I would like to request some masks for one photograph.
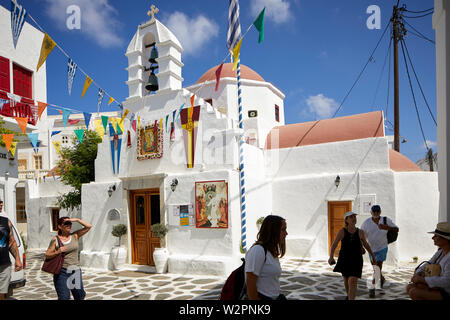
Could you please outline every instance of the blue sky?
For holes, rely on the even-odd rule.
[[[241,62],[255,70],[267,81],[271,82],[285,94],[285,116],[287,124],[331,117],[350,89],[382,34],[397,0],[314,0],[240,0],[240,19],[243,32],[251,25],[262,8],[266,4],[265,41],[258,45],[258,34],[255,28],[251,29],[243,41],[241,52]],[[149,19],[147,14],[152,3],[160,10],[156,17],[173,31],[184,47],[183,60],[184,87],[191,85],[208,69],[222,62],[227,54],[226,44],[228,0],[152,0],[18,0],[41,26],[97,84],[119,101],[124,101],[128,94],[125,51],[139,24]],[[370,63],[337,114],[342,116],[378,110],[387,111],[386,118],[393,123],[393,93],[392,66],[389,104],[386,108],[389,63],[384,64],[388,52],[389,30],[383,38]],[[98,89],[93,84],[82,100],[81,93],[85,77],[77,72],[70,97],[67,90],[67,58],[56,48],[47,59],[47,102],[82,111],[96,112]],[[414,161],[424,157],[426,150],[414,106],[400,48],[400,134],[408,140],[400,146],[400,151]],[[415,69],[432,112],[436,118],[436,74],[434,45],[409,33],[405,39]],[[417,105],[428,145],[436,151],[436,128],[410,69]],[[434,40],[435,34],[432,28],[432,14],[421,18],[406,18],[407,22],[427,37]],[[70,15],[66,13],[67,7],[74,4],[81,8],[81,28],[70,30],[65,23]],[[371,14],[365,12],[370,5],[379,5],[381,15],[381,29],[369,29],[366,24]],[[408,11],[422,11],[433,7],[434,0],[401,0],[400,5],[406,4]],[[101,111],[118,110],[116,106],[109,108],[105,97]],[[0,0],[0,5],[10,9],[10,0]],[[386,134],[393,134],[389,125]],[[409,16],[417,16],[421,14],[404,13]]]

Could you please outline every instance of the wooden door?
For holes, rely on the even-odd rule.
[[[131,191],[130,197],[131,209],[130,221],[132,237],[132,263],[142,265],[154,265],[153,256],[154,247],[160,247],[160,243],[159,238],[154,235],[151,231],[151,225],[160,222],[160,199],[159,190],[140,190],[136,191]]]
[[[328,202],[328,227],[329,243],[328,252],[330,252],[331,247],[336,236],[339,230],[345,227],[344,217],[345,213],[352,210],[352,205],[351,201],[340,201],[338,202]],[[340,241],[333,255],[337,256],[340,249]]]

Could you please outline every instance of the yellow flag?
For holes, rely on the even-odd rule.
[[[110,98],[108,104],[109,106],[113,101],[114,103],[115,99],[111,97]]]
[[[233,61],[234,59],[233,66],[233,71],[236,70],[239,57],[240,51],[242,41],[242,37],[235,47],[232,51],[233,55]]]
[[[82,93],[81,98],[83,98],[85,94],[92,82],[92,79],[88,76],[86,74],[86,79],[84,85]]]
[[[123,122],[125,118],[129,112],[129,111],[127,108],[122,116],[122,119],[121,117],[120,123],[124,123]]]
[[[56,43],[49,37],[47,33],[45,33],[42,44],[41,49],[40,55],[36,71],[40,70],[39,69],[46,60],[51,51],[53,50],[56,45]]]
[[[62,141],[52,141],[53,144],[58,155],[59,153],[60,155],[61,142]]]
[[[95,122],[95,129],[97,133],[98,133],[102,140],[104,140],[103,139],[105,132],[105,128],[103,126],[102,120],[100,119],[95,119],[94,124]]]
[[[18,142],[12,142],[11,145],[10,150],[9,150],[13,157],[15,156],[16,149],[17,145]]]
[[[140,116],[138,116],[138,130],[140,130]]]
[[[160,129],[162,132],[163,128],[163,118],[160,118]]]

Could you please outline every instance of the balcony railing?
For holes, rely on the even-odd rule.
[[[48,174],[50,170],[38,169],[36,170],[19,170],[18,172],[19,180],[26,180],[39,178],[44,176]]]
[[[9,103],[4,105],[2,110],[0,110],[0,115],[10,117],[19,117],[28,118],[28,124],[35,125],[37,121],[38,117],[38,112],[37,107],[32,104],[31,105],[26,103],[17,103],[13,106],[11,102]]]

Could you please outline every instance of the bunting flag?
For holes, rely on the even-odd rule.
[[[131,138],[131,134],[129,130],[127,130],[127,148],[128,148],[132,147]]]
[[[241,39],[236,46],[232,51],[233,55],[233,71],[236,70],[239,59],[239,56],[241,47],[242,39]]]
[[[11,25],[12,33],[14,48],[16,48],[17,43],[25,21],[27,14],[26,10],[20,5],[18,4],[16,0],[11,0]]]
[[[27,124],[28,120],[28,118],[19,117],[15,117],[15,119],[17,122],[19,126],[24,134],[26,133]]]
[[[171,142],[175,141],[175,133],[174,122],[171,122],[170,140]]]
[[[136,122],[137,122],[135,118],[132,122],[131,127],[132,125],[132,129],[136,132]]]
[[[21,102],[21,99],[22,97],[18,95],[11,93],[7,93],[8,98],[13,101],[19,103]]]
[[[115,159],[117,153],[117,173],[119,173],[120,161],[121,137],[120,139],[118,134],[115,134],[115,129],[114,131],[113,126],[110,122],[109,127],[110,137],[112,137],[111,141],[110,139],[111,147],[111,152],[113,171],[114,176],[116,173]]]
[[[160,126],[159,124],[160,128],[161,133],[163,130],[163,118],[160,118]]]
[[[83,144],[83,141],[85,129],[78,129],[74,130],[74,131],[77,137],[81,144],[82,142]]]
[[[183,108],[185,104],[184,102],[180,107],[178,111],[177,117],[176,118],[176,122],[180,116],[181,111]]]
[[[68,64],[68,90],[70,96],[73,82],[77,68],[77,64],[70,58],[69,57]]]
[[[181,112],[180,118],[183,131],[184,142],[186,155],[187,168],[193,168],[194,164],[194,159],[197,134],[198,128],[198,124],[200,113],[200,106],[195,106],[191,117],[187,109],[182,109]]]
[[[139,131],[141,126],[140,125],[140,116],[138,116],[138,129]]]
[[[5,146],[8,152],[10,151],[11,145],[13,141],[14,135],[15,134],[2,134],[2,138],[5,144]]]
[[[4,104],[8,104],[10,101],[11,100],[5,99],[1,99],[0,97],[0,112],[3,108]]]
[[[108,122],[108,116],[103,116],[102,114],[101,119],[104,130],[105,132],[106,130],[106,129]]]
[[[10,149],[10,152],[14,158],[16,150],[17,144],[18,142],[12,142]]]
[[[110,97],[109,100],[108,105],[109,105],[116,100],[112,97]]]
[[[45,33],[42,44],[40,55],[36,71],[37,72],[42,65],[43,65],[51,51],[53,50],[56,45],[56,43],[49,37],[47,33]]]
[[[98,103],[97,112],[101,111],[100,110],[100,109],[104,95],[104,91],[100,88],[99,87],[98,98]]]
[[[66,127],[66,125],[68,121],[69,117],[71,113],[71,110],[63,108],[62,110],[63,122],[64,127]]]
[[[230,0],[229,3],[228,25],[227,38],[227,47],[229,50],[233,49],[241,38],[241,28],[239,18],[240,9],[239,8],[239,4],[238,0]]]
[[[48,104],[43,102],[39,102],[38,100],[37,104],[38,102],[38,119],[40,120],[42,114],[46,108]]]
[[[218,91],[219,84],[221,76],[221,74],[224,63],[222,63],[217,69],[215,73],[216,77],[216,84],[215,91]]]
[[[74,125],[80,122],[80,119],[68,119],[68,123],[71,125]]]
[[[264,8],[258,16],[256,20],[255,20],[253,24],[258,31],[259,31],[259,35],[258,44],[260,44],[264,39],[264,28],[265,10],[266,9],[264,6]]]
[[[54,146],[57,154],[59,155],[60,153],[61,145],[61,141],[52,141],[52,143]]]
[[[82,93],[81,98],[83,98],[85,94],[92,82],[92,79],[88,76],[86,74],[86,79],[84,84]]]
[[[34,153],[37,154],[38,154],[39,151],[40,141],[37,141],[36,144],[35,148],[34,146],[33,149]]]
[[[38,137],[39,133],[28,133],[27,135],[33,148],[39,147],[38,146]]]
[[[192,94],[194,95],[190,98],[191,106],[189,110],[189,117],[191,117],[192,119],[193,107],[195,99],[195,94]]]
[[[89,129],[90,120],[92,115],[91,113],[83,112],[85,121],[86,129]]]
[[[110,129],[112,128],[114,132],[114,133],[118,134],[117,125],[117,118],[113,117],[110,117],[109,119],[110,123],[112,126],[111,125]]]
[[[165,130],[167,134],[168,132],[168,121],[169,115],[170,114],[166,115],[165,126],[166,130]]]
[[[52,137],[57,134],[61,133],[63,131],[52,131],[51,136]]]
[[[123,122],[125,118],[128,114],[129,113],[129,109],[126,109],[121,118],[120,123],[124,123]]]
[[[95,119],[94,123],[95,127],[95,130],[101,138],[103,141],[103,139],[105,132],[105,128],[102,123],[102,119]]]

